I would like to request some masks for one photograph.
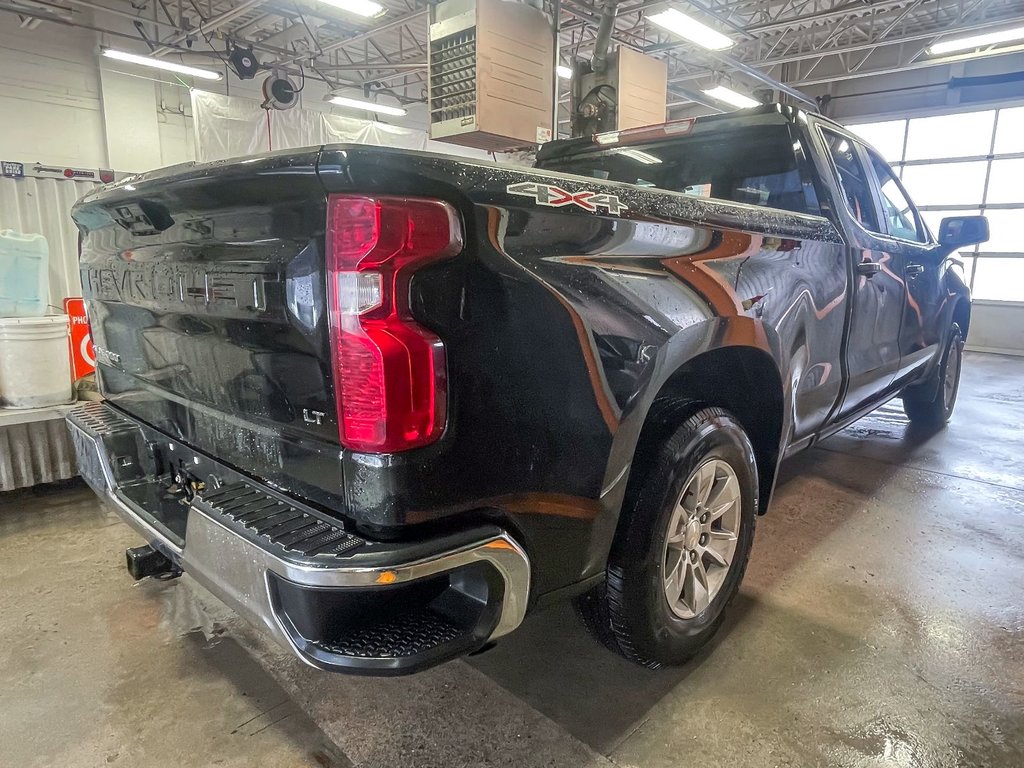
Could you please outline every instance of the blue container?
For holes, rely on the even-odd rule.
[[[30,317],[45,315],[49,301],[48,290],[48,274],[49,252],[46,237],[36,234],[26,234],[3,229],[0,233],[0,317]]]

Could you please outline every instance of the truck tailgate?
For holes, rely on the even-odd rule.
[[[279,486],[339,508],[343,486],[327,324],[322,252],[327,200],[316,174],[317,150],[209,166],[171,168],[85,197],[72,213],[83,234],[80,268],[104,390],[112,404],[196,449]]]

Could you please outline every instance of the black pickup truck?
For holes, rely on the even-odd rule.
[[[575,598],[588,625],[610,648],[650,667],[684,662],[716,631],[745,571],[757,516],[768,509],[779,463],[898,395],[911,421],[937,429],[953,412],[971,301],[952,258],[957,248],[988,238],[984,217],[947,218],[934,238],[885,161],[855,136],[827,119],[785,106],[769,105],[741,112],[545,144],[533,169],[367,146],[336,145],[156,171],[105,187],[80,201],[72,214],[82,234],[81,271],[105,398],[68,416],[83,476],[149,543],[127,553],[135,577],[185,572],[318,668],[365,674],[405,674],[482,648],[519,626],[528,611],[551,600]]]

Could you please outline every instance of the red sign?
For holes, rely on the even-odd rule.
[[[70,340],[73,377],[74,381],[95,371],[96,359],[92,341],[90,328],[83,298],[78,297],[64,299],[64,309],[70,320]]]

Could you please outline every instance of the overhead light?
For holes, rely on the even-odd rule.
[[[928,48],[929,54],[942,54],[973,49],[1003,43],[1024,40],[1024,26],[1001,30],[994,32],[938,42]]]
[[[725,86],[720,85],[710,89],[704,89],[703,92],[713,98],[741,109],[758,106],[759,102],[752,98],[737,92]]]
[[[556,70],[557,76],[562,79],[569,80],[573,77],[573,71],[571,67],[564,65],[557,65]]]
[[[662,163],[661,159],[649,153],[635,149],[620,149],[616,153],[647,165],[653,165]]]
[[[328,102],[335,105],[395,116],[404,116],[408,113],[404,108],[389,106],[367,101],[340,96],[332,96],[328,98]]]
[[[223,76],[219,72],[180,64],[170,61],[125,52],[108,48],[102,50],[102,55],[111,59],[191,76],[209,80],[221,80]]]
[[[371,18],[381,15],[385,10],[383,6],[372,0],[320,0],[322,3],[359,16]]]
[[[702,47],[711,50],[723,50],[731,47],[735,44],[731,39],[691,17],[673,8],[670,8],[662,12],[649,16],[649,20],[669,31]]]

